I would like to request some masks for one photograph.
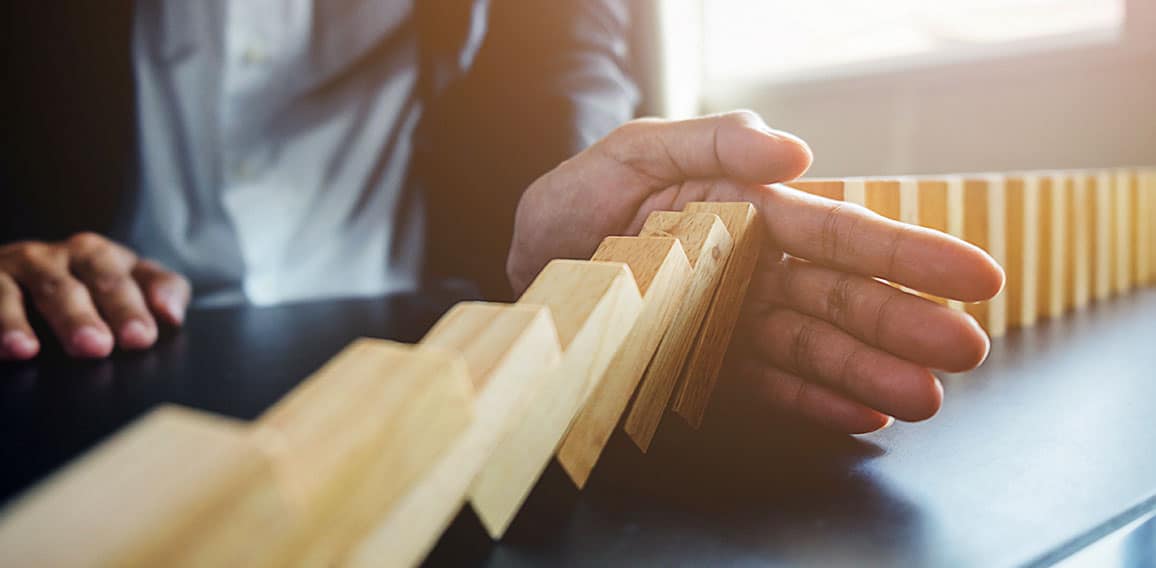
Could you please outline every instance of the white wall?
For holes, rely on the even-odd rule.
[[[1130,0],[1126,35],[1120,43],[1076,46],[935,66],[916,66],[879,73],[862,73],[781,84],[717,84],[704,86],[703,110],[709,112],[745,107],[761,113],[771,126],[798,133],[812,145],[817,158],[809,176],[885,175],[1141,165],[1156,165],[1156,0]]]

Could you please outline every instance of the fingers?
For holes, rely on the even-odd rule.
[[[127,249],[97,235],[80,233],[69,240],[71,270],[87,287],[97,307],[116,337],[116,342],[121,348],[133,350],[151,347],[155,343],[158,333],[156,323],[149,311],[137,282],[131,276],[132,267],[137,263],[136,255]]]
[[[134,278],[144,292],[145,299],[148,305],[159,318],[171,325],[178,326],[182,324],[184,319],[186,310],[191,297],[191,287],[188,281],[180,275],[167,270],[157,263],[149,260],[140,260],[135,266],[132,273]]]
[[[0,272],[0,360],[25,360],[34,357],[39,351],[40,345],[28,321],[24,308],[22,295],[18,284],[12,277]]]
[[[905,224],[885,218],[861,207],[806,194],[782,185],[749,190],[751,197],[756,197],[772,240],[791,255],[844,270],[881,278],[939,296],[969,302],[986,300],[996,295],[1003,286],[1004,273],[997,263],[979,248],[937,231]]]
[[[830,389],[779,369],[760,363],[756,360],[746,359],[739,367],[739,372],[750,385],[750,394],[757,397],[770,406],[792,412],[822,426],[836,431],[853,434],[869,433],[887,427],[893,422],[893,418],[847,398]]]
[[[796,179],[809,167],[812,159],[810,150],[804,142],[790,134],[772,130],[754,113],[746,110],[681,121],[667,121],[652,119],[633,121],[614,131],[595,147],[614,160],[645,176],[647,189],[658,189],[690,179],[701,178],[728,178],[744,182],[765,184]]]
[[[752,336],[749,341],[759,355],[774,367],[827,386],[883,413],[908,421],[923,420],[936,414],[942,402],[942,387],[928,369],[875,349],[821,320],[786,309],[776,309],[750,322]]]
[[[788,257],[768,266],[761,266],[754,285],[757,292],[777,299],[779,304],[835,325],[863,342],[919,365],[952,372],[963,372],[977,367],[986,357],[991,345],[987,335],[972,317],[866,277],[836,270]]]
[[[113,339],[110,330],[100,316],[86,287],[69,273],[68,254],[63,248],[34,243],[23,261],[12,268],[10,274],[25,287],[37,308],[61,341],[67,353],[74,357],[97,358],[108,356],[113,347]]]

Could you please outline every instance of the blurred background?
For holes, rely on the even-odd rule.
[[[743,107],[757,111],[774,127],[797,133],[809,142],[817,155],[810,176],[886,175],[1030,169],[1156,165],[1156,0],[651,0],[643,10],[640,49],[645,114],[678,117]]]

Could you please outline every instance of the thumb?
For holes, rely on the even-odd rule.
[[[727,113],[680,121],[645,119],[633,121],[619,128],[600,143],[602,151],[616,161],[626,165],[653,181],[654,188],[697,178],[726,178],[740,183],[768,184],[792,180],[802,175],[812,163],[812,153],[804,141],[790,134],[769,128],[756,113],[748,111],[735,111]]]

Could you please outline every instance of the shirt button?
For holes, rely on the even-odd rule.
[[[248,46],[242,51],[241,58],[242,63],[246,65],[256,65],[266,63],[268,60],[268,54],[256,46]]]

